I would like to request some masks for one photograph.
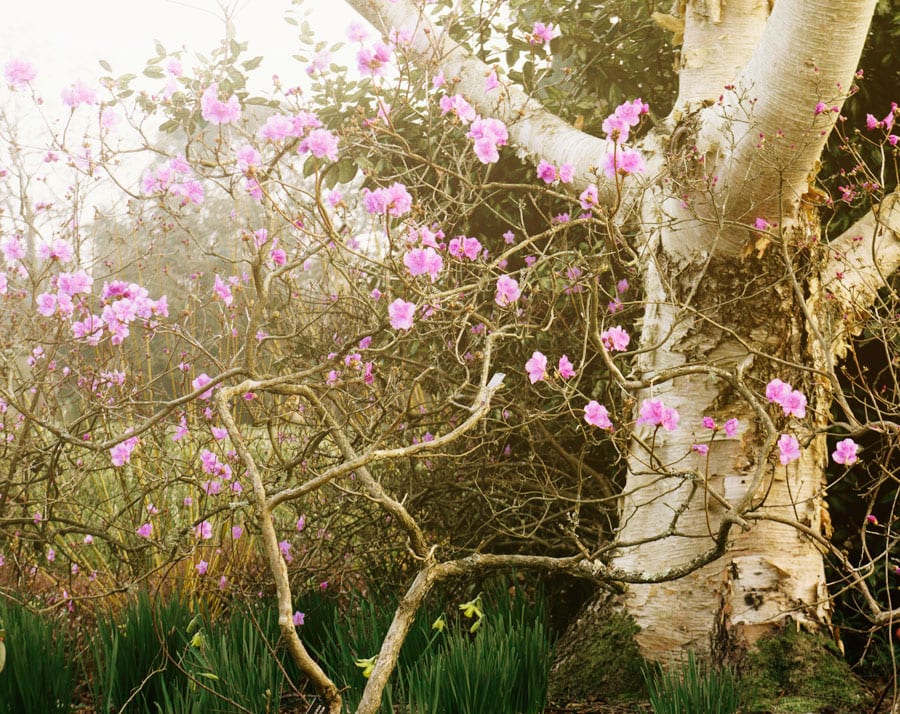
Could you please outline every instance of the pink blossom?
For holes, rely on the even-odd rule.
[[[236,525],[231,527],[231,535],[233,540],[237,540],[241,538],[244,532],[241,526]]]
[[[363,200],[367,213],[388,214],[395,217],[399,217],[409,212],[412,205],[412,198],[403,184],[396,182],[387,188],[381,188],[371,191],[367,188],[363,188]]]
[[[606,118],[602,124],[602,129],[607,135],[609,140],[617,144],[622,144],[628,140],[630,129],[630,124],[623,118],[613,114]]]
[[[51,317],[56,311],[57,303],[57,299],[56,295],[48,293],[40,293],[36,299],[38,312],[45,317]]]
[[[827,104],[821,101],[816,104],[814,111],[814,114],[817,115],[829,111],[829,108]]]
[[[137,535],[143,538],[148,538],[152,537],[153,531],[153,527],[150,522],[146,522],[136,529]]]
[[[722,427],[727,437],[732,438],[736,436],[739,425],[739,421],[735,418],[729,418]]]
[[[109,131],[116,127],[121,120],[121,119],[117,112],[111,107],[106,107],[101,111],[100,122],[101,127]]]
[[[546,378],[547,374],[547,359],[545,355],[538,351],[534,351],[531,358],[525,363],[525,368],[529,376],[530,382],[533,384]]]
[[[542,41],[546,47],[554,39],[561,35],[559,28],[552,23],[544,23],[539,21],[534,23],[531,35],[530,44],[537,44]]]
[[[449,241],[448,246],[448,253],[452,256],[461,259],[465,257],[473,261],[477,259],[483,248],[477,238],[462,236],[457,236]]]
[[[708,429],[715,430],[717,427],[715,422],[712,417],[706,416],[702,420],[703,427]]]
[[[132,454],[139,442],[139,438],[135,436],[127,439],[117,444],[110,448],[111,460],[114,466],[119,467],[129,462]]]
[[[260,165],[261,161],[261,156],[257,150],[247,143],[236,150],[236,157],[238,169],[243,173],[246,174]]]
[[[646,165],[640,152],[629,149],[620,148],[609,152],[603,157],[603,171],[607,177],[612,178],[617,174],[625,176],[637,173],[643,173],[646,169]]]
[[[765,231],[771,228],[771,224],[764,218],[760,217],[757,217],[754,222],[754,226],[757,230],[761,231]]]
[[[240,104],[236,95],[232,94],[227,101],[223,102],[218,99],[218,84],[213,82],[203,93],[201,97],[201,114],[203,119],[214,125],[230,124],[238,121],[241,113]]]
[[[537,169],[537,176],[547,184],[553,183],[557,177],[557,172],[556,167],[543,159],[539,163]]]
[[[292,118],[280,113],[268,117],[264,124],[257,132],[257,136],[262,140],[276,142],[284,139],[288,137],[294,137],[299,135],[295,130],[295,124]]]
[[[195,378],[191,382],[192,389],[195,391],[204,387],[213,381],[206,373],[201,373]],[[208,389],[200,394],[200,399],[207,400],[212,396],[212,389]]]
[[[391,303],[388,307],[388,311],[391,327],[398,330],[408,330],[412,328],[416,309],[416,304],[398,298]]]
[[[585,412],[584,419],[588,424],[602,429],[611,430],[613,427],[607,408],[594,400],[590,400],[585,407]]]
[[[846,438],[838,442],[835,450],[832,454],[832,458],[836,463],[850,466],[858,460],[858,453],[859,445],[850,438]]]
[[[475,110],[462,95],[457,94],[452,96],[444,96],[438,101],[443,114],[451,113],[457,117],[462,124],[466,125],[476,120],[478,116]]]
[[[698,444],[696,443],[691,445],[691,450],[703,456],[707,455],[709,450],[708,445],[704,444]]]
[[[779,460],[782,465],[786,465],[800,458],[800,450],[798,440],[792,435],[782,434],[778,441],[779,453]]]
[[[430,276],[432,283],[436,280],[443,267],[443,257],[431,246],[424,248],[416,248],[409,251],[404,255],[404,263],[409,271],[411,276],[426,274]]]
[[[212,536],[212,524],[208,520],[204,520],[194,527],[194,534],[197,539],[206,540],[210,539]]]
[[[807,400],[804,394],[797,390],[792,390],[780,403],[784,411],[785,415],[800,418],[805,417],[806,413]]]
[[[496,70],[491,70],[486,79],[485,84],[485,92],[490,92],[498,88],[499,84],[497,75]]]
[[[793,389],[791,385],[777,378],[770,381],[767,385],[765,395],[769,402],[781,403]]]
[[[568,355],[563,354],[558,361],[558,371],[562,379],[569,379],[575,376],[576,372],[573,365],[567,356]]]
[[[198,574],[202,576],[206,574],[208,570],[208,565],[209,565],[207,561],[201,559],[195,566],[196,571],[197,569]]]
[[[643,401],[640,410],[640,416],[636,423],[663,427],[666,431],[672,431],[677,427],[680,417],[676,409],[665,407],[662,401],[658,399],[648,399]]]
[[[514,303],[518,300],[521,295],[521,291],[517,280],[507,275],[502,275],[497,279],[495,299],[496,304],[501,307],[505,307]]]
[[[598,198],[598,189],[596,185],[591,182],[584,191],[580,194],[579,199],[580,205],[583,210],[589,210],[599,205]]]
[[[570,183],[574,180],[575,170],[574,166],[569,163],[562,163],[558,169],[558,177],[561,183],[565,184]]]
[[[59,274],[57,281],[57,287],[60,292],[71,297],[77,294],[90,294],[93,282],[93,278],[83,269],[72,273],[64,272]]]
[[[385,73],[385,69],[392,57],[392,46],[380,42],[376,42],[370,47],[362,47],[357,54],[357,67],[361,74],[372,77],[381,76]]]
[[[466,135],[474,140],[474,148],[477,156],[482,163],[496,163],[500,157],[496,147],[506,145],[508,138],[508,131],[506,126],[502,121],[491,118],[484,119],[478,118],[472,122],[470,130]]]
[[[618,294],[624,294],[630,287],[629,283],[627,279],[624,278],[617,282],[616,289]]]
[[[13,58],[7,62],[4,68],[4,77],[9,85],[15,88],[20,88],[34,80],[36,76],[37,71],[33,64],[26,60],[18,58]]]
[[[64,104],[72,109],[82,104],[92,105],[96,103],[96,91],[80,80],[64,88],[61,93],[61,97]]]
[[[292,546],[290,542],[286,540],[281,540],[278,544],[279,549],[285,561],[289,563],[292,562],[293,558],[290,551]]]
[[[338,157],[338,138],[331,132],[325,129],[313,129],[299,146],[299,152],[307,151],[317,158],[326,158],[332,161],[336,161]]]
[[[294,611],[292,618],[293,626],[298,627],[304,625],[305,619],[305,613],[298,611]]]
[[[507,245],[512,245],[515,241],[515,234],[510,230],[508,230],[502,234],[504,241]]]
[[[226,306],[230,306],[233,302],[233,294],[228,284],[221,278],[219,274],[216,274],[214,281],[214,291],[219,298],[223,301]]]
[[[605,348],[610,351],[625,351],[630,343],[630,337],[626,331],[620,326],[615,326],[601,332],[600,338]]]
[[[299,519],[296,522],[296,529],[298,532],[302,532],[306,525],[306,520],[304,515],[301,515]]]
[[[626,102],[618,106],[614,112],[614,115],[621,120],[628,126],[632,127],[637,125],[640,121],[641,115],[649,113],[649,105],[645,103],[639,98],[630,102]]]

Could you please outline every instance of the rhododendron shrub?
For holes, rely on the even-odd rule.
[[[39,98],[41,69],[18,57],[4,66],[10,103],[46,115],[49,134],[4,145],[3,192],[28,209],[0,214],[0,301],[4,378],[0,384],[0,579],[71,603],[171,573],[212,593],[275,591],[286,648],[333,712],[341,709],[338,689],[296,633],[306,620],[292,599],[298,587],[368,586],[379,572],[402,573],[409,588],[373,669],[360,711],[375,711],[413,613],[436,581],[503,567],[525,567],[628,585],[626,606],[645,628],[641,645],[663,660],[686,648],[708,652],[711,628],[723,626],[736,652],[789,615],[813,629],[828,623],[823,552],[866,600],[875,625],[892,613],[856,574],[859,566],[891,563],[893,514],[879,501],[854,528],[880,539],[854,562],[828,542],[825,469],[836,478],[873,462],[873,438],[890,447],[895,393],[888,369],[869,385],[865,368],[843,369],[857,332],[879,332],[892,345],[896,304],[884,277],[896,267],[897,200],[860,167],[833,196],[806,183],[813,167],[793,168],[832,127],[851,84],[835,69],[809,93],[802,128],[777,126],[744,85],[716,85],[715,97],[695,94],[667,119],[640,96],[624,97],[591,119],[595,135],[556,123],[583,151],[544,140],[546,113],[508,79],[553,102],[553,51],[565,46],[567,25],[548,18],[510,29],[511,58],[454,65],[430,41],[442,33],[417,15],[401,27],[349,28],[355,62],[340,68],[312,44],[299,55],[305,86],[275,76],[264,93],[249,89],[256,59],[243,60],[241,43],[226,42],[205,62],[160,48],[140,81],[129,75],[73,81],[63,89],[63,124]],[[816,223],[810,203],[858,203],[863,224],[831,236]],[[894,108],[865,122],[865,140],[894,152]],[[691,622],[654,641],[654,622],[683,612]],[[871,265],[874,244],[888,257]]]

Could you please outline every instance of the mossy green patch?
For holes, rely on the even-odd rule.
[[[834,642],[822,636],[800,632],[795,628],[789,626],[781,632],[762,638],[745,657],[740,665],[743,697],[746,712],[773,712],[780,713],[816,711],[828,705],[838,711],[848,711],[864,702],[866,695],[863,687],[855,677]]]
[[[591,627],[587,627],[583,621],[576,623],[574,636],[571,629],[558,646],[557,662],[551,673],[549,692],[550,700],[559,702],[580,701],[601,698],[605,700],[630,700],[645,696],[645,685],[643,675],[644,660],[640,654],[634,636],[640,629],[631,617],[604,609],[600,612],[590,613]]]

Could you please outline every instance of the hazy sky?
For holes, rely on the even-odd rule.
[[[13,56],[28,59],[39,69],[35,87],[49,100],[56,99],[62,87],[79,78],[91,83],[104,72],[97,63],[101,58],[111,63],[115,75],[130,72],[140,74],[146,60],[155,55],[154,40],[158,39],[170,50],[182,48],[207,53],[224,35],[220,4],[232,8],[238,39],[249,42],[247,58],[259,55],[266,57],[258,76],[267,78],[277,72],[287,84],[293,75],[301,75],[303,68],[290,58],[297,50],[297,28],[284,22],[286,11],[293,7],[297,17],[309,8],[311,24],[322,39],[345,40],[344,30],[355,16],[340,0],[305,0],[303,6],[293,6],[290,0],[27,0],[6,4],[0,29],[0,67]]]

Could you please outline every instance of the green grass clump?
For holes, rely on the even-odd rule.
[[[30,714],[34,712],[61,713],[70,711],[76,682],[68,653],[63,629],[58,616],[38,615],[21,605],[0,601],[0,639],[4,640],[6,652],[5,664],[0,673],[0,713],[5,714]]]
[[[740,695],[736,677],[733,671],[728,667],[717,668],[704,665],[697,660],[693,652],[689,652],[687,660],[679,668],[651,673],[645,670],[645,675],[648,694],[654,714],[734,714],[740,705]]]

